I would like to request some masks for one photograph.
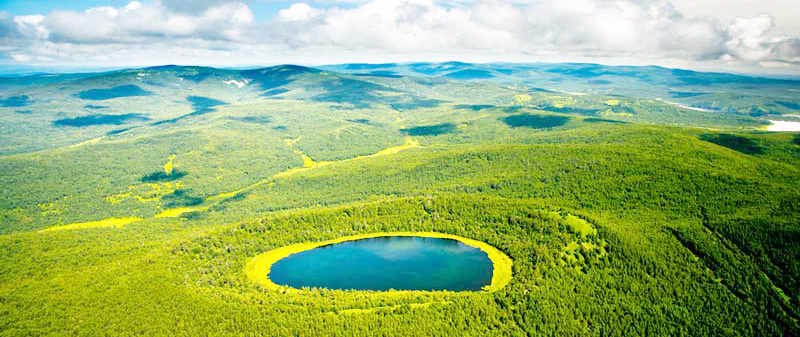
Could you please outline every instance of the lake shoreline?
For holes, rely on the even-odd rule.
[[[491,283],[482,290],[490,292],[500,290],[510,282],[512,261],[508,256],[496,248],[484,242],[450,234],[434,232],[379,232],[349,236],[323,241],[315,242],[299,243],[274,249],[258,255],[248,260],[245,266],[245,274],[249,280],[269,290],[283,292],[296,292],[302,290],[274,283],[269,277],[270,269],[273,264],[293,254],[320,247],[348,241],[389,236],[407,236],[450,239],[458,241],[468,246],[477,248],[486,253],[493,266]],[[402,290],[392,292],[411,292],[416,290]]]

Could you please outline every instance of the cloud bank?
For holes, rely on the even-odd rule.
[[[422,55],[438,54],[453,59],[467,59],[471,56],[497,57],[515,55],[515,61],[541,57],[623,58],[654,61],[669,60],[738,66],[780,67],[796,73],[800,67],[800,38],[770,34],[776,22],[769,14],[740,17],[727,24],[714,18],[684,15],[666,0],[490,0],[474,2],[439,2],[432,0],[373,0],[343,7],[320,6],[315,3],[295,3],[277,13],[276,17],[257,20],[246,3],[218,0],[163,0],[144,4],[134,1],[123,7],[97,7],[81,12],[56,10],[45,15],[11,16],[0,11],[0,57],[23,63],[50,62],[90,63],[95,62],[193,63],[214,60],[243,63],[292,62],[292,54],[320,57],[318,63],[327,63],[325,55],[340,53],[346,55],[366,54],[413,58]]]

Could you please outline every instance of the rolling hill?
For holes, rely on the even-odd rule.
[[[800,81],[645,67],[614,67],[586,64],[476,64],[450,63],[350,64],[312,68],[290,65],[240,70],[187,66],[165,66],[87,74],[53,74],[0,78],[0,182],[0,335],[455,335],[681,335],[704,336],[799,335],[800,320],[800,133],[764,131],[769,119],[791,120],[800,107]],[[433,231],[484,241],[513,259],[511,282],[495,292],[305,290],[282,293],[249,281],[243,268],[252,257],[288,245],[373,232]]]

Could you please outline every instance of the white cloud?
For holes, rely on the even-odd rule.
[[[319,57],[321,49],[329,53],[382,55],[409,60],[418,55],[438,55],[452,59],[487,58],[497,55],[495,60],[506,60],[508,55],[518,61],[545,55],[567,59],[581,57],[651,61],[658,64],[681,60],[685,63],[702,62],[739,66],[752,65],[789,67],[800,73],[800,41],[795,37],[774,35],[774,18],[765,14],[737,18],[728,25],[712,17],[686,15],[665,0],[489,0],[442,3],[435,0],[373,0],[346,7],[315,8],[315,2],[295,3],[279,12],[272,22],[256,23],[249,6],[237,1],[211,0],[158,0],[150,3],[131,2],[122,7],[96,7],[83,12],[55,11],[45,16],[18,16],[12,20],[0,18],[0,28],[9,31],[1,36],[6,47],[0,51],[7,59],[14,55],[29,55],[28,60],[51,58],[56,60],[73,59],[128,60],[145,53],[152,63],[164,63],[178,55],[188,57],[187,61],[220,57],[235,53],[240,60],[248,56],[252,64],[286,57],[281,62],[295,62],[296,56],[305,54]]]
[[[765,35],[773,26],[773,18],[765,13],[758,16],[749,18],[737,18],[733,21],[728,29],[729,39],[726,44],[726,46],[733,56],[747,60],[758,60],[768,56],[770,44]]]
[[[288,20],[288,15],[299,11],[281,12],[285,21],[296,21],[303,19],[300,25],[294,22],[284,24],[277,22],[279,34],[276,38],[291,46],[299,48],[317,46],[338,46],[348,49],[376,49],[391,52],[423,52],[431,50],[461,52],[473,50],[507,50],[513,48],[518,42],[508,30],[492,26],[502,25],[499,21],[482,24],[478,21],[482,18],[472,18],[472,9],[459,7],[448,9],[427,0],[375,0],[351,9],[334,8],[326,10],[316,10],[314,15],[307,18],[295,15],[292,20]],[[484,17],[483,21],[491,21]]]
[[[527,47],[529,51],[535,51],[544,45],[551,49],[570,53],[575,52],[586,52],[595,54],[646,55],[652,57],[674,57],[692,59],[702,59],[718,57],[720,53],[719,48],[723,42],[722,31],[714,21],[683,16],[668,3],[660,1],[602,0],[580,0],[560,4],[555,0],[536,2],[527,8],[528,34],[540,37]]]
[[[281,20],[293,22],[300,22],[307,21],[317,14],[321,12],[321,11],[313,9],[312,7],[307,4],[303,3],[296,3],[291,5],[288,9],[283,9],[278,12],[278,16]]]
[[[774,27],[774,18],[766,13],[757,16],[748,18],[736,18],[731,24],[727,31],[728,35],[728,40],[725,45],[729,57],[740,60],[752,62],[759,62],[773,66],[777,64],[796,62],[800,62],[800,39],[783,36],[769,36],[768,32]]]
[[[24,15],[20,16],[14,16],[13,21],[19,24],[37,25],[39,24],[44,20],[45,16],[41,15]]]
[[[141,7],[141,3],[137,1],[133,1],[129,3],[124,7],[127,10],[132,11],[140,8]]]
[[[554,53],[590,55],[644,55],[650,57],[671,57],[693,59],[715,59],[724,54],[725,32],[715,20],[685,17],[669,4],[661,1],[603,0],[576,0],[572,1],[542,0],[523,6],[503,1],[485,1],[463,6],[444,6],[428,0],[374,0],[351,9],[334,8],[325,10],[316,10],[306,5],[295,5],[279,13],[283,21],[299,21],[303,24],[277,23],[279,35],[283,42],[296,48],[324,45],[334,45],[346,48],[371,48],[395,52],[434,52],[444,50],[459,52],[523,53],[527,54]],[[314,11],[313,17],[306,14]]]
[[[121,8],[105,7],[92,8],[83,12],[67,11],[53,11],[39,24],[50,32],[49,40],[71,43],[131,43],[152,42],[166,38],[194,38],[232,40],[241,40],[253,20],[253,15],[248,6],[237,2],[220,4],[195,14],[171,12],[159,4],[147,5],[134,1]]]
[[[13,60],[20,62],[27,62],[31,60],[31,58],[29,55],[21,54],[12,54],[10,55]]]

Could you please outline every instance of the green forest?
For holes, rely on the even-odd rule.
[[[18,79],[1,78],[0,124],[18,126],[0,147],[0,336],[216,336],[800,336],[800,132],[767,132],[768,120],[792,113],[785,104],[765,117],[751,112],[791,100],[777,90],[800,87],[795,81],[756,83],[723,111],[705,112],[680,108],[623,86],[622,93],[577,95],[534,87],[532,83],[421,76],[404,64],[391,76],[347,73],[343,66],[318,69],[287,66],[242,71],[195,67],[160,67],[67,77],[62,80],[32,76],[23,86]],[[411,231],[436,232],[477,240],[495,247],[513,260],[511,282],[498,291],[374,291],[307,288],[296,291],[269,290],[247,279],[244,268],[254,256],[289,245],[370,233]],[[721,93],[687,97],[685,104],[712,106],[730,95]],[[647,90],[668,90],[668,84],[687,79],[660,77]],[[236,88],[222,81],[247,78],[248,85]],[[563,71],[564,82],[584,80]]]

